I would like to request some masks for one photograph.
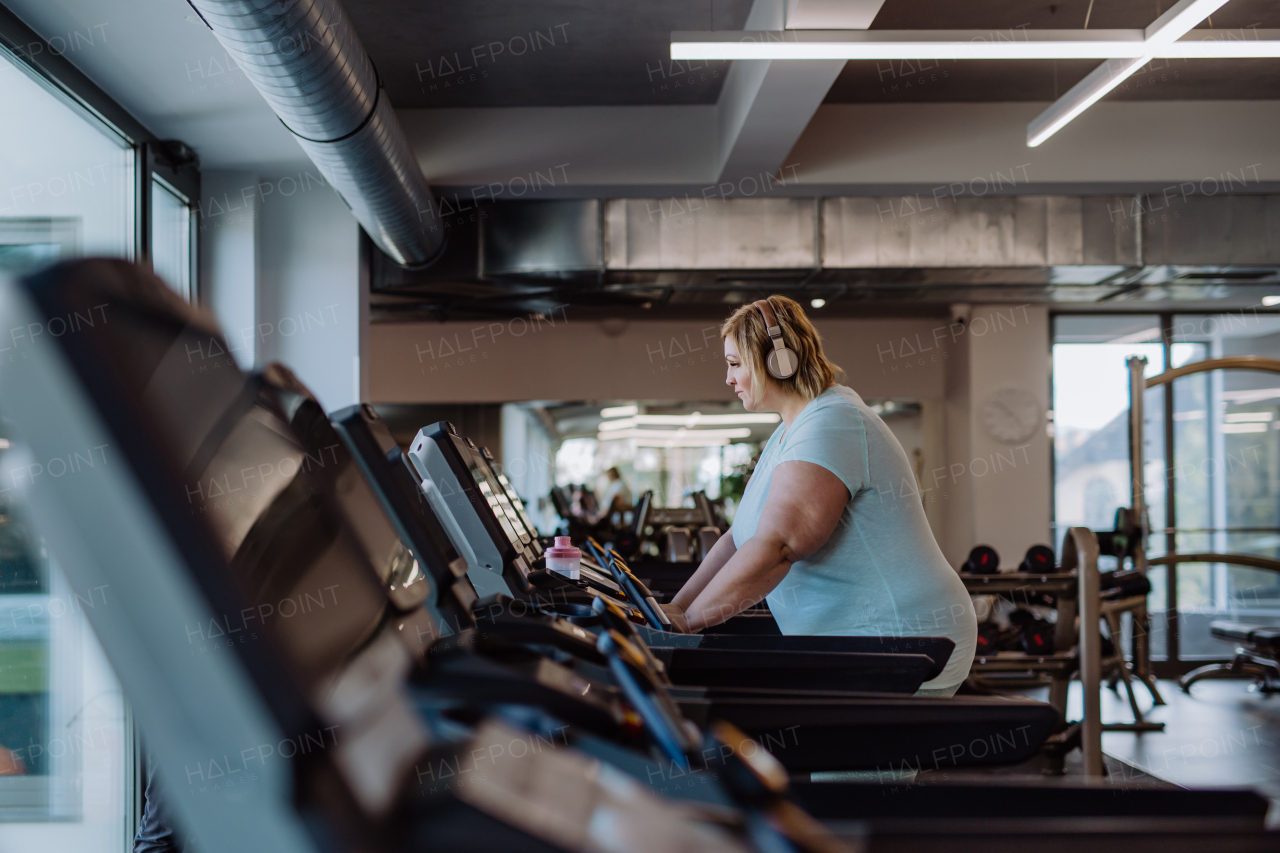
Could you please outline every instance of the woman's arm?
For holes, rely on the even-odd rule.
[[[712,579],[736,552],[731,529],[718,539],[693,575],[686,582],[670,603],[686,611]]]
[[[834,531],[850,498],[850,492],[835,474],[815,463],[792,461],[779,464],[773,471],[769,493],[755,533],[719,570],[714,572],[686,610],[689,629],[695,631],[720,623],[758,602],[783,580],[794,562],[807,558],[824,545]]]

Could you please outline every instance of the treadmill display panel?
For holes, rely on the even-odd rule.
[[[465,465],[473,481],[511,545],[519,552],[525,551],[525,544],[498,501],[496,491],[490,484],[481,467],[481,463],[468,445],[467,441],[451,433],[450,437]]]
[[[363,469],[390,517],[401,531],[402,538],[412,545],[423,567],[435,584],[437,604],[442,608],[457,605],[466,616],[476,596],[474,589],[466,578],[467,564],[457,551],[420,487],[417,478],[385,424],[367,403],[341,410],[333,414],[332,421],[340,432],[353,456]],[[449,603],[447,593],[452,591],[455,601]]]
[[[314,470],[326,481],[343,510],[351,521],[369,559],[395,605],[405,613],[419,608],[433,593],[431,580],[404,541],[331,422],[311,393],[287,368],[275,363],[267,368],[265,375],[284,403],[292,425],[305,447],[309,460],[315,460]]]
[[[209,436],[217,446],[186,487],[192,512],[204,516],[221,540],[228,565],[250,605],[225,626],[227,631],[251,631],[258,626],[275,634],[314,682],[336,670],[375,633],[386,611],[386,597],[373,582],[373,571],[365,560],[359,542],[327,496],[318,472],[321,464],[292,434],[269,388],[261,387],[251,407],[229,425],[223,442]]]
[[[488,464],[493,474],[507,495],[511,504],[515,509],[516,513],[533,539],[537,543],[538,532],[523,502],[508,479],[496,464],[490,452],[486,448],[481,448],[481,453]]]
[[[497,505],[497,509],[505,515],[523,546],[529,547],[533,538],[511,504],[505,491],[494,476],[488,461],[478,447],[471,441],[467,440],[468,449],[475,464],[472,469],[473,475],[477,477],[483,488],[487,488],[493,495]]]

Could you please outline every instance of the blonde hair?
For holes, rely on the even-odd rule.
[[[752,383],[751,395],[753,404],[759,401],[763,391],[763,382],[775,382],[797,394],[808,403],[844,376],[844,371],[825,357],[820,336],[799,304],[786,296],[774,295],[767,298],[781,329],[784,343],[797,355],[799,364],[795,376],[779,381],[768,374],[764,361],[772,346],[760,308],[753,303],[740,306],[721,326],[721,339],[732,338],[751,375]]]

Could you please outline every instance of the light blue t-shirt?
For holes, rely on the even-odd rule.
[[[880,417],[850,388],[835,385],[808,403],[790,427],[781,424],[766,444],[735,515],[732,531],[735,546],[740,548],[754,535],[768,496],[773,469],[782,462],[801,461],[816,464],[834,473],[847,487],[851,497],[831,537],[811,558],[794,563],[783,582],[766,599],[784,635],[945,636],[954,640],[956,648],[943,673],[922,687],[939,690],[960,684],[968,674],[975,650],[977,627],[973,604],[955,570],[948,565],[929,527],[908,456]]]

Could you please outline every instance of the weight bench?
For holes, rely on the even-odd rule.
[[[1210,626],[1212,636],[1219,639],[1233,641],[1238,644],[1235,657],[1230,663],[1209,664],[1196,669],[1179,678],[1179,685],[1185,692],[1189,692],[1191,685],[1204,678],[1231,678],[1247,675],[1254,678],[1257,689],[1264,694],[1280,692],[1280,663],[1276,663],[1280,655],[1280,627],[1221,621],[1213,621]]]

